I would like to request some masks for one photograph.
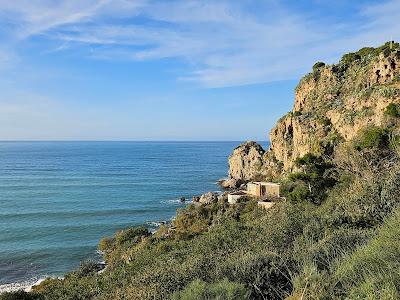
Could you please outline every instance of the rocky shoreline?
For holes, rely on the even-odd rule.
[[[30,292],[34,286],[40,285],[43,281],[50,277],[47,276],[40,276],[42,277],[38,277],[31,279],[33,280],[28,280],[19,282],[3,284],[0,285],[0,294],[7,292],[11,292],[21,290],[23,290],[27,292]],[[60,279],[62,278],[58,277],[56,277]]]

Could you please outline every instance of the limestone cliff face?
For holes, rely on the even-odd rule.
[[[308,153],[319,155],[328,155],[332,152],[335,145],[343,141],[351,140],[361,129],[370,126],[381,126],[390,121],[385,111],[389,103],[400,103],[400,46],[396,43],[392,44],[388,43],[379,48],[364,48],[357,52],[345,55],[338,64],[327,66],[323,65],[316,68],[302,79],[296,89],[293,110],[280,119],[270,133],[270,149],[265,151],[258,145],[253,143],[238,147],[230,157],[230,176],[237,179],[250,180],[256,177],[272,177],[292,170],[296,159]]]
[[[263,156],[265,152],[263,148],[258,144],[254,142],[247,142],[234,149],[232,154],[229,158],[229,175],[231,178],[244,180],[245,181],[250,180],[256,176],[259,173],[263,163]]]

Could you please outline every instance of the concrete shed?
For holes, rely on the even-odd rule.
[[[257,197],[276,197],[276,198],[280,197],[280,184],[276,183],[268,182],[251,182],[247,184],[247,193],[250,195]]]

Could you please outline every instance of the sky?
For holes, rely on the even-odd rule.
[[[323,61],[330,64],[337,62],[343,54],[367,46],[378,46],[389,40],[400,40],[400,0],[358,1],[338,0],[334,1],[314,0],[225,0],[200,1],[184,0],[174,1],[116,0],[0,0],[0,140],[259,140],[268,140],[268,133],[279,117],[291,110],[294,98],[294,89],[301,77],[310,71],[315,61]]]

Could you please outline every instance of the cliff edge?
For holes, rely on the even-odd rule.
[[[246,142],[235,149],[229,158],[229,176],[234,179],[246,181],[257,179],[270,180],[291,172],[295,169],[295,160],[309,153],[320,156],[332,156],[336,146],[342,142],[351,140],[364,128],[372,126],[386,126],[399,121],[392,116],[400,112],[400,48],[399,43],[389,42],[378,48],[363,48],[356,52],[345,54],[338,64],[329,65],[319,62],[314,65],[312,72],[302,78],[295,90],[295,99],[292,111],[279,119],[269,135],[270,148],[266,151],[255,142]]]

